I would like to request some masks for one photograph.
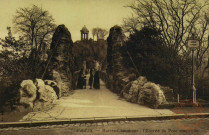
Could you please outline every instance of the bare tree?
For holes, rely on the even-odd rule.
[[[55,26],[53,17],[50,14],[49,16],[49,12],[35,5],[31,6],[33,7],[22,8],[18,9],[15,16],[13,21],[17,29],[20,30],[21,35],[30,41],[31,45],[35,45],[34,47],[37,49],[43,45],[43,42],[48,42],[50,36],[51,36],[55,29]]]
[[[177,52],[181,52],[181,53],[187,50],[186,46],[185,46],[188,38],[195,29],[199,27],[198,21],[201,15],[201,13],[204,8],[204,7],[208,6],[208,3],[206,2],[202,4],[197,2],[196,0],[149,0],[145,1],[137,0],[135,2],[130,5],[127,6],[132,9],[134,13],[134,17],[130,17],[129,21],[125,20],[124,22],[124,26],[125,28],[129,27],[129,29],[133,31],[133,30],[138,28],[138,25],[147,25],[151,27],[156,27],[156,28],[161,30],[164,41],[167,46],[171,47],[177,51]]]
[[[124,19],[124,23],[123,27],[125,31],[130,33],[131,35],[135,30],[139,30],[142,26],[147,26],[161,30],[164,43],[166,45],[178,53],[186,58],[190,56],[190,50],[187,46],[187,42],[193,33],[199,38],[200,44],[199,48],[197,49],[196,60],[196,66],[197,70],[200,67],[209,47],[209,44],[207,43],[208,33],[208,19],[207,15],[208,11],[206,10],[209,4],[206,0],[199,4],[197,0],[149,0],[143,1],[139,0],[135,0],[135,2],[127,6],[132,9],[133,13],[131,17]]]
[[[92,31],[93,39],[94,41],[94,38],[97,34],[97,28],[93,28]]]
[[[122,26],[124,33],[133,34],[136,30],[140,29],[140,23],[138,19],[138,18],[133,15],[131,17],[125,18],[123,20],[123,26]]]
[[[13,21],[16,29],[20,32],[19,33],[29,44],[33,53],[31,54],[33,55],[32,57],[34,60],[34,65],[35,67],[38,62],[38,57],[42,50],[46,50],[45,49],[49,44],[53,31],[54,33],[55,27],[54,20],[52,16],[50,15],[48,11],[44,10],[41,8],[35,5],[31,6],[33,7],[19,8],[16,12],[16,14]]]
[[[97,27],[98,28],[93,28],[92,30],[93,40],[95,35],[97,37],[97,41],[99,39],[104,39],[105,37],[108,33],[108,31],[104,29]]]
[[[104,39],[105,37],[108,33],[108,31],[104,29],[100,29],[102,28],[98,29],[98,35],[99,39]]]
[[[207,17],[206,14],[202,16],[198,19],[197,23],[198,21],[198,29],[197,27],[193,28],[196,30],[194,30],[197,36],[199,37],[200,45],[197,50],[196,59],[196,64],[197,70],[200,66],[201,68],[202,63],[205,58],[203,57],[208,57],[205,55],[209,55],[207,53],[209,47],[208,40],[209,39],[208,34],[208,24],[209,22]]]

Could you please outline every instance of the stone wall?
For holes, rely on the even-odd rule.
[[[49,63],[47,74],[45,77],[47,79],[55,80],[58,86],[61,91],[59,96],[67,96],[73,88],[73,64],[74,66],[72,51],[73,43],[71,37],[71,35],[67,28],[63,25],[59,25],[56,29],[56,30],[53,36],[48,59]]]

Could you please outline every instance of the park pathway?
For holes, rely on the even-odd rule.
[[[140,105],[128,102],[123,99],[119,98],[119,96],[106,88],[104,82],[100,80],[101,84],[101,86],[99,90],[91,89],[90,90],[88,85],[86,89],[82,89],[74,90],[74,94],[71,95],[67,97],[62,97],[51,110],[46,111],[34,112],[30,112],[19,121],[38,121],[59,120],[68,120],[74,118],[88,118],[107,117],[111,117],[132,116],[152,116],[171,115],[174,113],[168,109],[153,109]]]

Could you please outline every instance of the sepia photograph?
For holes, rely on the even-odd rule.
[[[0,0],[0,135],[209,135],[209,0],[204,0]]]

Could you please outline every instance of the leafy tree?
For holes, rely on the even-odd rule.
[[[18,40],[15,39],[15,36],[14,38],[11,31],[11,27],[7,27],[8,33],[8,35],[4,38],[6,39],[0,39],[1,44],[2,46],[3,52],[6,53],[6,52],[11,55],[9,56],[12,57],[14,59],[18,59],[22,57],[27,57],[29,52],[29,48],[28,50],[27,45],[21,36],[20,36]]]
[[[135,31],[134,34],[131,34],[129,39],[124,47],[122,52],[129,52],[128,53],[124,53],[123,53],[124,61],[125,65],[126,69],[131,68],[135,68],[134,65],[135,64],[137,69],[141,75],[146,76],[149,80],[165,86],[168,86],[174,89],[176,93],[188,93],[189,91],[191,79],[190,73],[191,71],[190,60],[192,59],[185,59],[175,51],[171,48],[165,45],[161,36],[161,31],[157,29],[149,27],[144,27],[139,31]],[[131,59],[133,60],[134,64],[132,63]],[[130,56],[127,54],[129,53],[131,55]]]
[[[2,109],[1,107],[5,105],[6,103],[10,103],[10,107],[12,108],[13,104],[17,103],[18,99],[18,91],[20,82],[25,79],[32,79],[31,63],[29,62],[27,53],[29,50],[27,49],[27,45],[24,41],[23,38],[19,37],[19,39],[15,39],[12,34],[11,29],[12,28],[8,27],[7,26],[8,34],[5,38],[6,39],[0,39],[0,45],[2,46],[2,50],[0,54],[0,70],[1,68],[0,75],[1,73],[0,80],[0,105],[0,110]]]
[[[44,66],[44,62],[41,58],[43,53],[46,53],[51,37],[55,27],[54,20],[51,15],[49,15],[48,11],[43,10],[37,6],[33,5],[32,7],[22,8],[18,9],[14,18],[14,23],[19,35],[20,35],[18,39],[15,39],[12,34],[10,27],[7,26],[8,34],[4,39],[0,39],[0,45],[2,46],[2,50],[0,56],[0,63],[1,61],[0,67],[1,71],[0,86],[1,88],[0,93],[0,111],[2,106],[9,102],[11,106],[12,105],[18,102],[17,101],[19,85],[22,80],[29,79],[33,79],[38,77],[38,73],[41,73]]]
[[[30,45],[29,47],[31,50],[31,59],[35,62],[33,63],[34,71],[34,77],[38,76],[37,75],[38,63],[39,65],[40,61],[39,57],[42,52],[47,49],[47,48],[50,43],[52,35],[56,27],[54,23],[54,19],[53,18],[49,13],[49,12],[35,5],[31,6],[33,7],[19,8],[17,11],[13,21],[16,28],[19,32],[19,33],[26,42]]]

